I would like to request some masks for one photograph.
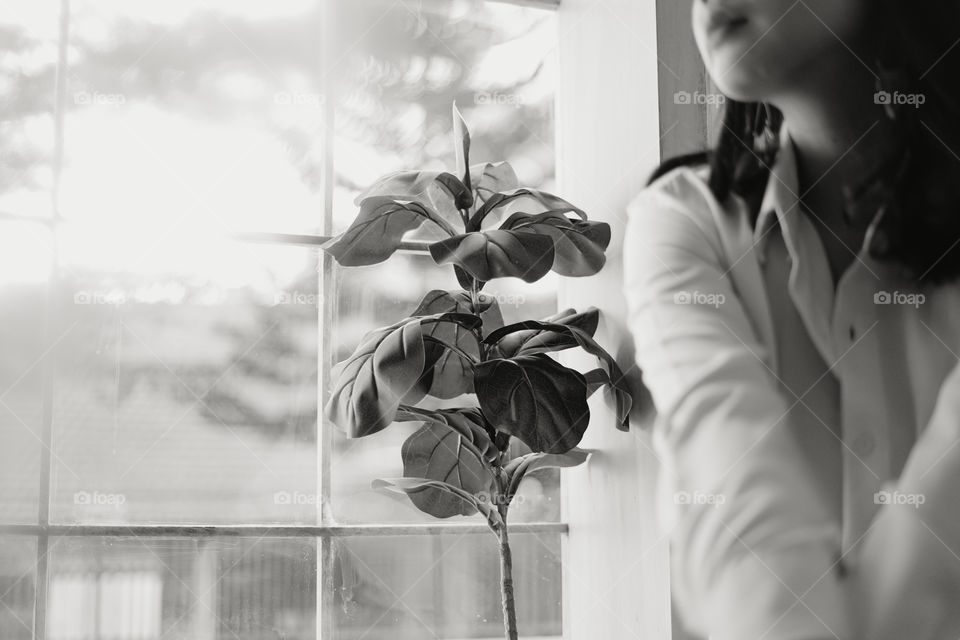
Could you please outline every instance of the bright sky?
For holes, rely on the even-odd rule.
[[[319,223],[321,200],[316,188],[305,184],[286,144],[264,126],[263,116],[315,137],[311,153],[321,154],[319,135],[322,111],[310,99],[283,101],[240,76],[220,76],[221,89],[242,104],[253,104],[251,113],[220,121],[201,120],[165,110],[156,105],[88,88],[68,95],[65,165],[61,181],[60,211],[67,220],[80,224],[67,224],[60,241],[61,261],[65,266],[148,275],[171,273],[206,275],[212,281],[228,285],[294,277],[303,270],[307,251],[277,252],[222,241],[223,232],[253,230],[312,232]],[[86,35],[110,34],[109,23],[120,17],[172,26],[204,8],[253,20],[306,13],[317,0],[71,0],[75,26]],[[0,222],[0,283],[42,280],[48,271],[52,252],[49,235],[40,226]],[[494,47],[476,73],[478,86],[495,86],[510,78],[528,74],[537,61],[547,55],[557,34],[547,26],[526,39],[522,52],[512,42]],[[369,183],[387,171],[399,169],[400,159],[339,136],[334,143],[338,172],[359,184]],[[32,34],[55,44],[59,0],[5,0],[1,23],[24,26]],[[35,214],[49,210],[49,199],[44,193],[16,192],[0,200],[0,210]],[[46,149],[52,145],[49,117],[29,120],[20,133]],[[334,210],[354,215],[353,193],[336,192]],[[530,70],[517,63],[519,59],[530,59]]]

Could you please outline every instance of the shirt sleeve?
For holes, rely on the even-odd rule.
[[[640,194],[630,205],[624,248],[624,283],[629,325],[636,347],[636,358],[657,410],[653,439],[661,462],[657,491],[659,520],[671,542],[672,587],[675,604],[690,630],[713,640],[799,640],[850,637],[846,587],[838,571],[840,525],[816,495],[810,469],[801,459],[787,422],[788,404],[761,360],[764,350],[729,280],[712,207],[693,176],[674,172]]]
[[[936,640],[960,637],[960,609],[956,606],[960,593],[960,366],[956,366],[943,382],[929,422],[912,449],[898,482],[874,497],[881,505],[871,527],[864,536],[856,573],[865,627],[864,637],[879,640]]]

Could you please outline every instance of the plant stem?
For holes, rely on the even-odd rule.
[[[499,543],[500,565],[501,571],[501,589],[505,636],[506,640],[517,640],[518,636],[512,572],[512,556],[509,544],[506,521],[497,531]]]

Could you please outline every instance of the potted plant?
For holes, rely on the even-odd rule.
[[[589,221],[584,211],[554,195],[517,185],[516,174],[506,162],[469,165],[470,134],[455,104],[453,110],[456,174],[436,171],[403,171],[384,176],[355,199],[360,212],[347,230],[323,246],[343,267],[382,263],[399,249],[405,234],[432,224],[447,236],[427,246],[436,264],[452,266],[462,291],[429,291],[410,316],[367,334],[352,355],[332,369],[333,384],[324,415],[352,438],[375,434],[396,422],[413,421],[423,423],[402,445],[403,478],[374,480],[374,487],[405,493],[417,508],[438,518],[482,514],[499,543],[505,638],[517,640],[517,628],[507,523],[509,507],[524,476],[540,468],[577,466],[587,460],[588,452],[577,447],[589,423],[588,396],[604,386],[615,402],[618,429],[627,430],[631,397],[622,373],[610,354],[594,340],[600,314],[597,309],[563,311],[547,319],[505,324],[495,298],[482,293],[489,280],[513,277],[534,283],[552,270],[562,276],[590,276],[602,269],[610,236],[609,224]],[[566,367],[548,354],[577,347],[596,357],[599,367],[585,373]],[[430,409],[417,406],[428,396],[443,399],[464,397],[469,405],[457,408]],[[531,452],[514,456],[513,438],[524,443]]]

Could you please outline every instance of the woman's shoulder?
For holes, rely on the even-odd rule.
[[[671,168],[655,176],[649,184],[631,200],[627,207],[628,221],[628,236],[639,234],[650,240],[671,244],[708,243],[718,248],[722,245],[721,236],[731,224],[733,216],[726,206],[718,201],[709,187],[709,166],[705,163],[685,163]]]

